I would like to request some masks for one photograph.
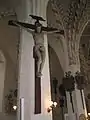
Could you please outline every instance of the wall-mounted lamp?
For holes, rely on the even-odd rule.
[[[87,113],[87,118],[86,116],[87,119],[85,120],[90,120],[90,113]]]
[[[47,112],[50,113],[48,112],[53,111],[51,110],[57,106],[57,102],[55,102],[51,101],[51,105],[48,107]]]
[[[14,111],[18,110],[17,109],[17,106],[15,104],[13,107]]]
[[[8,95],[4,97],[6,98],[5,101],[5,112],[9,114],[11,114],[16,113],[17,109],[17,89],[13,90],[10,90],[8,94],[6,94]]]
[[[90,113],[88,113],[88,116],[90,116]]]
[[[88,113],[88,115],[87,119],[90,120],[90,113]]]

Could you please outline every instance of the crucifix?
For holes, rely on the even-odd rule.
[[[35,20],[35,23],[33,24],[25,23],[17,21],[11,20],[7,23],[10,25],[18,27],[25,29],[32,34],[34,40],[33,55],[35,62],[35,114],[40,114],[41,112],[41,81],[42,71],[44,66],[46,53],[45,51],[44,40],[44,34],[47,33],[58,33],[62,35],[64,35],[64,31],[62,30],[58,30],[57,28],[47,27],[43,26],[40,22],[40,21],[44,21],[42,22],[46,21],[41,17],[33,15],[29,15]]]

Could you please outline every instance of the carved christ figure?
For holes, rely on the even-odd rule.
[[[32,34],[34,40],[33,55],[36,61],[36,69],[37,67],[36,72],[36,77],[40,77],[42,76],[42,72],[45,61],[45,55],[46,57],[44,42],[44,34],[47,33],[55,33],[64,34],[62,29],[61,31],[55,28],[50,28],[42,26],[42,25],[39,21],[39,20],[44,21],[46,21],[40,17],[32,15],[29,15],[34,19],[36,19],[36,21],[34,25],[32,24],[24,23],[16,21],[9,21],[10,23],[8,24],[12,25],[16,26],[15,25],[20,27],[21,28],[25,29]],[[34,30],[31,30],[32,29]]]
[[[40,24],[40,23],[36,21],[35,24],[35,30],[34,31],[30,30],[32,29],[26,28],[20,25],[15,21],[13,21],[13,23],[23,29],[25,29],[32,34],[34,40],[34,44],[33,53],[34,57],[37,62],[36,63],[37,67],[36,74],[37,77],[41,77],[42,76],[42,72],[45,61],[46,51],[45,53],[44,39],[44,34],[46,33],[50,33],[48,34],[59,32],[59,30],[52,31],[46,32],[44,31],[43,33],[42,28],[42,24]]]
[[[34,49],[33,50],[34,54],[34,58],[35,58],[37,62],[36,63],[37,67],[36,74],[37,77],[41,77],[42,73],[42,71],[45,61],[45,55],[46,57],[45,53],[44,40],[44,33],[42,31],[42,25],[40,23],[36,22],[35,24],[36,28],[35,27],[35,32],[33,32],[32,36],[33,34],[34,44]]]

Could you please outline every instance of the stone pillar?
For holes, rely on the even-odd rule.
[[[21,31],[20,35],[21,37],[20,36],[21,44],[20,52],[19,67],[19,81],[18,85],[19,99],[18,98],[19,102],[21,98],[24,98],[24,120],[30,120],[32,115],[33,112],[34,114],[34,67],[33,52],[33,40],[32,35],[27,32],[28,31],[22,30]],[[20,109],[17,111],[19,112],[18,116],[18,120],[20,119]],[[20,103],[19,106],[20,108]]]
[[[43,71],[43,75],[41,81],[41,114],[37,114],[37,115],[34,114],[35,96],[35,80],[34,71],[35,73],[34,66],[33,51],[33,47],[34,45],[32,35],[23,30],[22,29],[21,36],[21,48],[20,67],[19,72],[20,70],[19,77],[19,101],[20,99],[20,98],[24,98],[24,120],[31,120],[29,119],[34,120],[36,119],[41,120],[39,119],[51,120],[51,114],[48,114],[47,112],[47,108],[51,105],[49,104],[51,100],[50,84],[49,69],[48,57],[47,40],[47,36],[44,36],[45,38],[46,57],[45,63]]]
[[[82,114],[84,114],[87,118],[87,113],[85,99],[83,89],[82,91],[84,106],[84,110],[83,107],[82,101],[81,97],[80,90],[77,89],[77,85],[75,83],[75,89],[72,93],[73,102],[74,108],[74,113],[73,113],[71,104],[70,100],[70,96],[68,92],[66,92],[67,100],[68,114],[69,120],[79,120],[79,116]],[[70,66],[69,66],[68,70],[71,71],[73,76],[75,76],[75,73],[78,71],[80,71],[80,67],[77,65],[72,65]]]
[[[19,68],[19,81],[18,85],[19,95],[19,101],[22,98],[24,98],[24,120],[51,120],[52,118],[52,114],[47,112],[48,107],[50,107],[51,100],[50,83],[49,68],[48,51],[47,35],[44,35],[45,46],[46,50],[46,55],[45,64],[43,70],[43,75],[41,79],[41,114],[34,114],[35,102],[35,73],[34,75],[35,70],[34,67],[35,69],[33,54],[33,49],[34,43],[33,38],[31,34],[24,30],[21,30],[20,36],[21,44],[20,51]],[[31,10],[35,13],[31,13],[32,14],[37,15],[37,13],[41,16],[40,11],[42,12],[43,11],[36,5],[39,5],[34,2],[36,1],[33,1],[33,10]],[[20,108],[18,110],[18,120],[20,120]],[[44,6],[44,0],[42,5]],[[35,12],[36,10],[38,12],[36,13]],[[45,14],[46,11],[43,12]],[[29,14],[31,14],[30,13],[26,13]],[[20,104],[18,105],[20,106]],[[40,4],[40,1],[39,2]],[[43,17],[43,14],[42,15]]]

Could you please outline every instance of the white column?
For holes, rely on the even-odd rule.
[[[52,117],[51,113],[47,113],[47,109],[50,105],[51,98],[50,83],[50,78],[49,67],[48,52],[48,47],[47,36],[45,33],[44,38],[44,44],[46,49],[46,53],[45,64],[43,70],[43,75],[41,81],[41,97],[42,105],[41,103],[42,107],[41,105],[42,109],[42,118],[46,120],[51,120],[52,118]],[[46,15],[47,10],[47,6],[48,0],[39,0],[37,4],[37,8],[36,6],[37,10],[36,15],[38,15],[42,17],[46,20],[47,20]],[[46,22],[42,22],[42,23],[45,27],[47,24]]]
[[[52,112],[48,113],[47,111],[48,107],[50,107],[51,102],[51,98],[50,83],[49,68],[48,53],[48,46],[47,41],[47,37],[45,34],[44,39],[45,43],[44,43],[46,50],[46,55],[45,62],[43,70],[43,74],[42,72],[43,75],[41,79],[41,114],[35,114],[37,115],[33,114],[32,115],[32,120],[43,120],[41,119],[46,120],[52,120]]]
[[[33,51],[33,47],[34,45],[32,35],[26,31],[22,30],[21,33],[21,45],[20,60],[19,75],[19,84],[18,82],[19,86],[18,85],[19,93],[19,101],[22,98],[24,98],[24,120],[31,120],[31,119],[34,114],[34,66]],[[19,115],[18,120],[20,120],[19,116],[20,117]],[[19,114],[20,116],[20,113]]]
[[[41,82],[42,88],[41,92],[42,96],[42,103],[43,101],[42,105],[43,103],[42,110],[42,114],[43,112],[46,116],[50,115],[47,113],[47,109],[50,105],[51,97],[50,84],[50,79],[49,66],[48,53],[48,46],[47,39],[47,35],[44,36],[44,42],[46,43],[44,43],[46,50],[46,56],[45,63],[43,71],[42,81]]]
[[[21,40],[20,56],[19,73],[19,101],[20,99],[20,98],[24,98],[24,120],[51,120],[52,118],[52,117],[51,113],[48,113],[47,110],[50,105],[51,98],[50,85],[49,66],[48,55],[48,50],[47,35],[44,36],[44,37],[46,52],[45,64],[43,70],[43,75],[41,79],[41,114],[34,114],[35,102],[35,81],[34,66],[33,49],[34,43],[33,38],[31,34],[23,30],[22,29],[20,37],[21,36],[20,40]],[[42,12],[41,8],[41,6],[39,9],[38,2],[37,7],[35,1],[36,0],[33,0],[33,13],[31,14],[37,15],[37,13],[43,16]],[[19,114],[20,109],[18,109],[18,120],[20,120],[20,112]],[[46,13],[46,11],[43,12],[45,15]],[[44,6],[44,0],[42,5]],[[46,10],[46,8],[44,9]]]
[[[39,120],[43,119],[47,120],[51,120],[52,117],[50,112],[49,114],[47,111],[47,109],[50,105],[51,98],[50,85],[49,69],[48,54],[47,41],[47,37],[46,35],[44,36],[45,40],[46,55],[45,64],[43,70],[43,75],[41,81],[41,114],[35,115],[34,113],[34,109],[35,105],[34,107],[35,97],[34,99],[35,93],[35,83],[34,76],[35,78],[34,73],[34,67],[33,50],[33,45],[34,47],[32,35],[30,35],[30,33],[25,32],[27,31],[22,30],[21,35],[21,51],[20,64],[20,68],[19,72],[20,70],[19,85],[19,99],[24,98],[24,120]]]

